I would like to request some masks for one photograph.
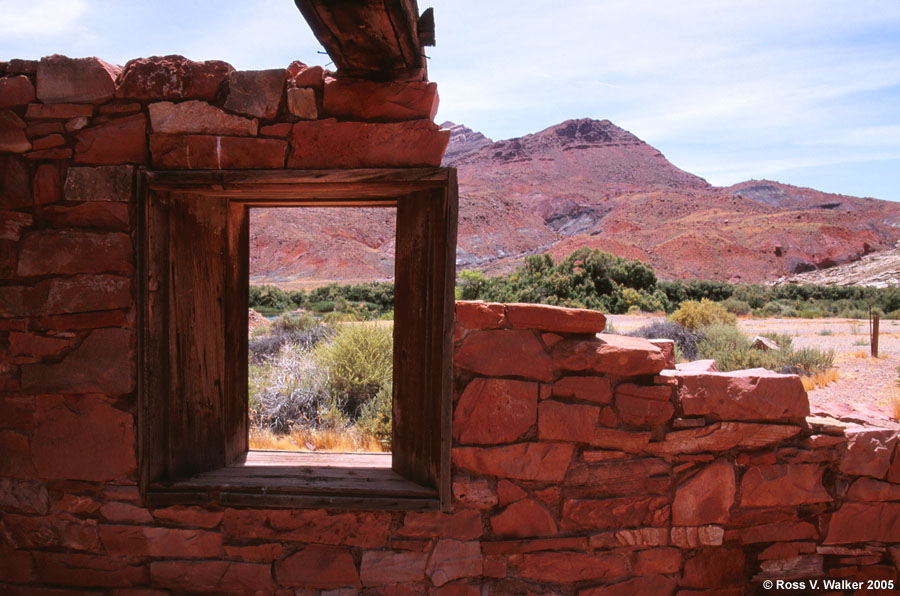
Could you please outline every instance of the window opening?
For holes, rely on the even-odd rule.
[[[394,325],[394,285],[396,208],[334,208],[298,207],[290,208],[251,208],[249,214],[249,279],[248,354],[249,446],[251,450],[338,452],[389,452],[391,448]]]

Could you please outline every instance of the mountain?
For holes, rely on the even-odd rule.
[[[496,142],[462,125],[443,123],[452,132],[443,165],[458,168],[460,207],[457,267],[478,268],[490,275],[512,271],[527,254],[547,252],[560,259],[580,247],[596,248],[650,263],[663,279],[700,277],[738,282],[762,282],[855,260],[871,252],[891,248],[900,237],[900,203],[830,194],[759,179],[721,188],[674,166],[656,149],[607,120],[570,120],[528,136]],[[311,285],[327,280],[387,279],[392,259],[392,213],[381,210],[381,217],[346,209],[340,217],[314,212],[335,210],[262,210],[251,222],[251,282]]]

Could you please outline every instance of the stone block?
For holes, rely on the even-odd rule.
[[[19,478],[33,478],[36,474],[34,465],[32,461],[31,445],[27,435],[17,431],[3,429],[0,433],[0,450],[3,454],[3,458],[0,458],[0,476]]]
[[[680,586],[694,588],[715,588],[736,585],[740,585],[744,580],[745,556],[741,549],[722,547],[718,548],[702,548],[699,553],[687,559],[684,564],[684,569]]]
[[[538,502],[528,499],[524,499],[511,504],[499,514],[491,518],[491,527],[495,536],[521,538],[532,537],[555,536],[558,532],[555,521],[548,511]]]
[[[723,458],[706,466],[676,489],[672,509],[673,524],[679,526],[696,526],[728,522],[730,509],[734,503],[736,488],[734,466]]]
[[[131,281],[129,277],[110,275],[77,275],[70,277],[49,280],[45,301],[25,310],[32,314],[53,314],[98,311],[132,307],[134,302],[131,292]]]
[[[349,78],[330,79],[324,86],[323,111],[328,116],[350,120],[389,121],[404,121],[420,119],[433,120],[438,108],[439,99],[436,84],[421,81],[405,82],[379,82]]]
[[[597,463],[577,463],[572,465],[565,479],[565,486],[589,487],[591,493],[600,496],[631,494],[647,494],[654,484],[667,490],[670,482],[671,465],[663,460],[654,458],[644,458],[640,459],[615,460]]]
[[[862,502],[895,501],[900,501],[900,485],[886,482],[882,482],[871,478],[862,477],[855,480],[851,486],[847,496],[850,500]]]
[[[194,558],[215,558],[224,555],[222,534],[202,530],[126,525],[101,525],[99,529],[100,538],[107,552],[112,555],[125,555],[155,557]]]
[[[75,118],[83,117],[87,118],[92,116],[94,112],[94,105],[76,104],[72,104],[29,104],[25,116],[26,120],[30,121],[37,120],[67,120]]]
[[[682,552],[677,548],[667,547],[638,550],[634,553],[632,559],[632,569],[636,575],[667,574],[677,573],[681,569],[682,557]]]
[[[900,542],[900,503],[844,503],[832,516],[824,544],[841,544],[845,543],[878,541],[892,543]]]
[[[612,390],[609,378],[597,376],[566,376],[553,383],[551,394],[555,397],[580,400],[602,404],[609,404],[612,400]]]
[[[29,582],[32,574],[33,564],[31,553],[24,551],[20,551],[4,546],[0,546],[0,577],[6,582],[11,582],[24,584]]]
[[[249,594],[274,594],[276,587],[272,575],[272,565],[225,561],[152,561],[149,570],[152,586],[179,593],[193,593],[234,596],[245,596]]]
[[[227,110],[267,120],[274,119],[278,113],[288,73],[285,69],[273,69],[254,71],[232,71],[228,77],[228,94],[223,107]]]
[[[23,332],[11,331],[8,338],[9,344],[9,354],[15,356],[24,356],[34,359],[33,361],[59,356],[75,345],[77,338],[73,336],[65,337],[56,337],[39,335],[33,332]]]
[[[282,122],[282,123],[273,124],[260,127],[259,136],[270,137],[287,138],[291,131],[292,127],[291,123]]]
[[[570,584],[587,581],[612,581],[629,576],[629,563],[627,558],[619,554],[590,554],[578,552],[543,552],[512,555],[508,558],[509,575],[532,581]]]
[[[74,167],[68,168],[65,185],[65,200],[72,202],[103,201],[126,202],[134,200],[134,166],[120,165],[118,166]]]
[[[467,301],[456,301],[455,306],[456,324],[467,329],[478,330],[499,329],[504,325],[505,319],[505,305],[497,303],[490,303]]]
[[[557,333],[594,334],[602,332],[605,327],[606,319],[604,315],[597,311],[582,309],[560,307],[537,304],[511,303],[506,306],[507,316],[511,326],[515,328],[533,329]]]
[[[460,444],[495,444],[512,442],[524,435],[537,421],[538,383],[498,379],[475,378],[467,385],[460,398],[454,414],[452,431],[454,439]]]
[[[662,527],[670,524],[670,514],[669,499],[664,496],[635,495],[630,496],[602,499],[568,499],[564,501],[560,527],[564,532],[581,531],[592,531],[616,528],[641,526]]]
[[[210,101],[214,99],[221,85],[234,69],[227,63],[220,61],[195,62],[178,55],[161,57],[157,56],[132,60],[126,64],[115,95],[120,98],[152,100],[171,100],[198,99]]]
[[[365,551],[362,557],[360,569],[360,579],[363,586],[383,586],[388,584],[414,582],[424,580],[425,576],[426,554],[417,552],[375,551]]]
[[[601,408],[597,406],[569,404],[551,400],[543,400],[538,407],[538,439],[543,440],[558,440],[579,443],[590,443],[597,428],[599,416]]]
[[[202,134],[244,136],[253,136],[257,135],[258,125],[256,119],[250,119],[230,114],[206,102],[194,100],[177,103],[167,102],[150,103],[149,109],[151,128],[154,133],[179,134]]]
[[[60,178],[59,167],[54,164],[42,164],[37,167],[33,182],[33,187],[34,203],[37,205],[46,205],[58,202],[62,197],[62,187]]]
[[[74,158],[77,163],[82,163],[102,165],[135,163],[142,164],[148,158],[147,151],[146,116],[142,113],[111,120],[81,130],[75,133],[76,143]]]
[[[288,74],[294,86],[299,87],[310,87],[319,90],[323,88],[325,80],[325,70],[320,66],[309,66],[299,61],[294,61],[288,67]]]
[[[35,97],[35,90],[29,78],[23,75],[9,76],[0,78],[0,108],[6,108],[16,106],[24,105],[34,101]]]
[[[651,375],[659,373],[665,365],[665,357],[658,348],[645,339],[606,334],[599,334],[594,337],[585,339],[575,338],[564,339],[553,346],[551,352],[554,367],[560,370],[570,372],[584,372],[617,376],[628,376]]]
[[[528,496],[527,492],[516,484],[505,479],[500,479],[497,483],[497,496],[499,505],[502,507],[525,498]]]
[[[151,134],[150,139],[150,150],[154,167],[168,169],[278,169],[283,168],[288,143],[282,139],[245,137],[201,135],[181,135]]]
[[[479,375],[517,377],[547,382],[553,379],[552,362],[544,347],[531,331],[501,329],[486,331],[474,331],[468,334],[455,354],[454,363],[456,367]]]
[[[0,209],[18,209],[30,207],[32,203],[31,178],[27,167],[20,157],[0,152]]]
[[[287,168],[318,169],[327,168],[438,167],[449,140],[449,130],[443,130],[429,120],[418,120],[396,123],[339,122],[335,119],[314,120],[294,123],[292,150],[287,163]]]
[[[26,159],[36,161],[65,160],[71,159],[73,155],[73,150],[70,148],[52,148],[50,149],[46,149],[28,152],[22,156]]]
[[[472,507],[482,509],[488,509],[492,508],[498,504],[498,497],[486,479],[478,479],[465,476],[458,476],[453,478],[452,485],[452,493],[454,502],[468,507]]]
[[[111,231],[128,231],[130,222],[128,209],[128,205],[124,203],[98,202],[91,202],[72,205],[54,205],[43,208],[40,214],[41,219],[53,227],[60,228],[88,228]]]
[[[585,589],[578,592],[578,596],[633,596],[637,595],[672,596],[677,586],[676,581],[669,577],[662,575],[649,575],[632,578],[615,584]]]
[[[658,347],[663,353],[666,361],[665,370],[676,370],[675,345],[675,341],[668,339],[650,339],[649,342]]]
[[[885,429],[860,428],[848,429],[845,433],[849,439],[847,449],[840,462],[839,468],[844,474],[866,476],[882,479],[886,476],[891,465],[891,458],[898,441],[897,431]]]
[[[757,507],[790,506],[812,503],[830,502],[832,499],[822,484],[823,468],[815,464],[775,464],[777,465],[754,466],[746,471],[741,482],[741,507]]]
[[[671,527],[670,540],[672,544],[683,549],[691,549],[703,546],[718,546],[723,544],[724,536],[724,527],[715,525],[707,525],[709,526],[691,527]]]
[[[57,552],[35,552],[33,555],[35,563],[33,578],[36,582],[66,587],[125,588],[146,584],[148,580],[148,571],[145,563],[139,559],[130,557],[111,557],[103,555]],[[47,594],[58,594],[58,591],[48,591]]]
[[[550,482],[559,482],[564,478],[574,451],[574,444],[544,443],[530,442],[490,448],[460,447],[452,449],[452,458],[454,465],[477,474],[482,474],[504,478]]]
[[[32,148],[35,150],[39,150],[48,149],[65,145],[66,142],[64,137],[60,134],[52,134],[32,140]]]
[[[277,582],[281,585],[299,588],[325,589],[346,587],[353,588],[361,588],[361,582],[351,553],[348,549],[327,546],[309,545],[302,550],[275,563],[274,570]]]
[[[101,393],[109,395],[125,395],[134,390],[133,329],[99,329],[92,332],[81,344],[58,363],[26,365],[22,367],[22,390],[34,393],[50,393],[54,392],[77,393]]]
[[[147,509],[127,503],[117,502],[109,502],[101,506],[99,510],[100,514],[104,520],[116,523],[126,523],[145,524],[153,522],[153,518]]]
[[[33,222],[32,214],[12,211],[0,211],[0,240],[7,240],[15,242],[19,241],[23,229],[29,227]]]
[[[651,432],[632,432],[608,428],[597,428],[591,441],[591,446],[612,449],[616,449],[631,453],[639,453],[648,447],[651,436]]]
[[[49,275],[62,275],[94,273],[99,274],[130,274],[133,269],[132,241],[128,234],[113,232],[91,232],[72,230],[39,230],[25,235],[22,241],[18,261],[17,276],[22,277]]]
[[[225,509],[222,527],[226,535],[239,540],[257,539],[316,543],[320,544],[353,546],[365,548],[378,548],[386,545],[391,519],[390,514],[386,512],[354,512],[332,513],[321,509],[301,510],[243,510]]]
[[[236,559],[249,562],[255,562],[270,563],[275,560],[282,558],[285,548],[281,543],[265,543],[247,546],[225,546],[225,555],[230,559]]]
[[[799,426],[732,422],[718,422],[705,427],[671,432],[667,434],[664,441],[649,444],[646,449],[650,453],[658,455],[670,455],[684,453],[696,453],[725,451],[736,447],[753,449],[765,447],[797,435],[801,430]]]
[[[302,120],[314,120],[318,118],[318,114],[315,90],[310,88],[289,88],[286,92],[287,111],[294,116]]]
[[[741,529],[736,533],[741,543],[748,544],[767,542],[788,542],[818,539],[818,532],[815,526],[810,523],[799,521],[794,522],[780,522],[753,526]]]
[[[405,515],[402,526],[395,533],[399,536],[414,538],[430,538],[438,536],[460,540],[470,540],[481,537],[482,531],[481,515],[478,511],[462,509],[452,513],[432,512],[412,512]]]
[[[70,551],[97,551],[100,546],[96,519],[80,519],[70,514],[54,514],[43,516],[4,514],[2,525],[5,542],[19,549],[64,549]]]
[[[809,415],[809,402],[800,380],[796,375],[783,375],[762,369],[754,369],[724,373],[690,373],[680,372],[674,376],[679,379],[681,386],[679,394],[684,416],[705,416],[718,420],[756,420],[784,421],[801,419]]]
[[[477,577],[482,574],[483,566],[483,561],[479,542],[475,541],[464,542],[451,539],[439,539],[430,556],[427,564],[426,573],[434,586],[440,586],[457,579],[468,577]]]
[[[116,80],[121,72],[121,68],[94,57],[88,58],[70,58],[59,54],[42,58],[37,68],[36,97],[45,104],[60,103],[102,103],[112,98],[116,88]]]
[[[153,516],[156,520],[171,524],[182,526],[209,528],[216,528],[222,520],[224,516],[223,512],[219,511],[213,511],[195,506],[172,506],[161,509],[157,509],[152,512]]]
[[[668,386],[660,385],[645,387],[627,383],[616,386],[615,395],[615,406],[619,419],[632,426],[641,426],[660,425],[669,421],[674,415],[675,410],[670,398],[672,390]]]
[[[134,472],[136,465],[134,446],[134,419],[132,415],[114,408],[108,400],[96,395],[67,396],[38,396],[36,416],[37,423],[32,444],[33,461],[40,477],[57,480],[66,479],[92,481],[107,481],[123,477]],[[71,449],[76,444],[78,449]]]
[[[26,127],[26,135],[31,139],[51,134],[61,134],[65,132],[65,129],[62,123],[58,122],[42,122],[29,122]]]
[[[49,508],[49,499],[47,487],[43,482],[32,480],[22,480],[11,478],[0,478],[0,507],[5,512],[19,512],[29,514],[46,514]]]
[[[32,149],[32,145],[26,136],[25,131],[26,126],[25,122],[10,110],[0,110],[0,152],[20,153],[24,153]]]

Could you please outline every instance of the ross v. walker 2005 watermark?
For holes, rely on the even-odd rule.
[[[872,579],[866,580],[834,579],[780,580],[766,580],[761,584],[766,591],[772,589],[789,591],[812,590],[836,590],[840,591],[849,590],[893,590],[895,582],[891,580]]]

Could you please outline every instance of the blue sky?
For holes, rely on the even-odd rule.
[[[570,118],[609,119],[661,150],[674,164],[721,186],[752,178],[767,178],[826,191],[900,201],[900,0],[567,0],[548,11],[548,3],[534,0],[421,0],[420,8],[435,7],[438,47],[428,48],[430,77],[439,83],[441,106],[437,119],[463,123],[496,140],[532,133]],[[36,58],[53,53],[99,57],[122,65],[130,58],[160,54],[182,54],[196,60],[223,59],[242,69],[281,68],[296,59],[315,65],[329,62],[291,0],[194,1],[0,0],[0,59]]]

